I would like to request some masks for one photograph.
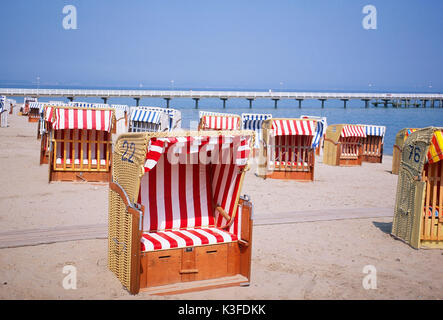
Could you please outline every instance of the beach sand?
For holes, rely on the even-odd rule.
[[[331,212],[358,212],[366,208],[374,211],[393,212],[396,190],[397,176],[390,174],[392,157],[384,155],[383,164],[363,163],[362,167],[336,167],[323,165],[319,157],[316,161],[315,182],[298,182],[256,178],[254,167],[247,173],[242,192],[250,196],[254,205],[254,217],[257,224],[253,231],[252,274],[250,286],[218,289],[161,297],[141,293],[136,296],[130,295],[107,268],[107,239],[92,239],[0,249],[0,299],[443,299],[443,250],[416,250],[390,236],[393,215],[377,216],[351,219],[349,213],[346,218],[323,219]],[[0,178],[0,233],[29,229],[102,224],[107,224],[108,185],[97,183],[48,183],[48,165],[39,166],[40,141],[36,139],[37,123],[28,123],[25,117],[9,116],[10,128],[0,128],[0,164],[2,171]],[[77,290],[65,290],[62,285],[65,275],[62,268],[67,265],[74,265],[77,269]],[[373,265],[377,272],[377,288],[368,290],[363,287],[363,267]],[[322,221],[278,223],[278,218],[293,215],[307,220],[322,216]],[[275,224],[263,223],[275,220]]]

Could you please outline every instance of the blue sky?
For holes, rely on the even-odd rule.
[[[110,0],[13,0],[2,0],[2,18],[0,22],[0,33],[3,45],[0,51],[0,85],[33,84],[39,75],[41,86],[108,86],[170,88],[173,79],[175,88],[227,88],[295,90],[338,90],[443,92],[443,0],[414,1],[374,0],[249,1],[241,0],[184,1]],[[363,6],[373,4],[377,10],[377,30],[365,30],[362,26]],[[64,5],[73,4],[77,9],[77,30],[65,30],[62,25]]]

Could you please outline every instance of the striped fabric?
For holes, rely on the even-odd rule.
[[[109,108],[111,107],[107,104],[94,103],[80,102],[69,102],[69,104],[67,105],[82,108]]]
[[[247,161],[250,136],[245,137],[241,136],[229,137],[225,140],[225,136],[205,137],[151,138],[151,143],[147,155],[147,162],[149,166],[141,180],[139,196],[139,201],[145,208],[146,213],[143,222],[142,250],[147,251],[237,241],[241,228],[241,211],[236,205],[240,193],[241,171],[246,162],[240,161],[241,165],[234,159],[240,155]],[[216,210],[215,206],[221,206],[231,218],[236,212],[235,219],[227,231],[220,229],[227,225],[228,221]],[[200,154],[211,150],[210,161],[204,161]],[[170,156],[171,152],[179,154],[179,158],[175,160]],[[237,152],[235,146],[236,142],[239,146]]]
[[[282,119],[278,120],[272,120],[272,127],[274,136],[297,135],[303,135],[314,136],[316,132],[317,126],[317,121],[313,120],[289,119]]]
[[[350,137],[366,137],[365,127],[358,125],[345,125],[342,130],[341,135],[341,137],[345,138]]]
[[[405,139],[412,133],[418,130],[417,128],[409,128],[405,133]]]
[[[438,161],[443,160],[443,132],[440,130],[436,131],[435,131],[431,141],[431,144],[428,151],[427,157],[430,164],[438,162]]]
[[[112,125],[112,110],[88,109],[79,109],[57,108],[51,108],[47,113],[46,117],[52,120],[52,125],[54,130],[69,129],[80,129],[97,130],[110,132]]]
[[[159,111],[148,110],[139,108],[132,108],[131,112],[131,116],[130,121],[144,122],[158,124],[160,123],[161,116],[161,112]]]
[[[239,130],[240,128],[240,117],[237,115],[233,116],[229,116],[223,115],[224,116],[216,115],[204,115],[202,118],[203,123],[202,124],[202,129],[205,130]]]
[[[168,127],[169,131],[171,131],[175,129],[181,128],[181,112],[178,110],[170,108],[155,107],[147,106],[141,106],[143,107],[138,107],[145,110],[162,112],[167,114],[169,118]]]
[[[199,120],[204,116],[208,115],[217,116],[237,116],[237,114],[226,113],[214,112],[210,111],[206,111],[200,110],[199,113]]]
[[[188,136],[186,137],[156,138],[155,137],[150,139],[144,167],[146,172],[152,170],[156,165],[163,153],[167,153],[171,147],[175,147],[171,150],[176,154],[197,154],[201,152],[218,151],[218,156],[227,149],[232,149],[235,164],[239,166],[245,166],[249,157],[250,151],[250,136]],[[179,159],[181,162],[190,160],[188,159]],[[220,159],[215,158],[211,159],[215,161]],[[223,159],[225,162],[231,159]]]
[[[29,108],[32,109],[39,109],[39,111],[41,111],[44,105],[44,103],[38,102],[30,102],[29,104]]]
[[[368,125],[364,125],[365,127],[365,131],[366,135],[379,136],[384,137],[386,131],[386,127],[384,126]]]
[[[264,120],[270,119],[272,118],[272,114],[250,114],[244,113],[241,115],[242,119],[242,128],[245,130],[254,130],[255,132],[255,143],[254,148],[259,148],[262,140],[262,124]]]
[[[143,233],[141,240],[141,248],[142,252],[167,249],[188,247],[192,246],[209,245],[220,243],[224,243],[237,241],[238,239],[237,235],[228,232],[219,228],[212,227],[210,228],[197,228],[186,230],[178,230],[158,232],[148,233]]]

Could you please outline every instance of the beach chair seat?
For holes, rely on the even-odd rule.
[[[209,245],[233,242],[237,241],[238,239],[237,235],[216,227],[209,227],[207,228],[192,228],[188,229],[146,233],[144,232],[141,239],[141,248],[142,252],[178,248],[194,247],[198,246]]]
[[[189,132],[141,133],[130,133],[119,136],[116,142],[113,160],[113,180],[110,184],[109,229],[108,247],[110,268],[131,293],[137,293],[140,289],[151,292],[158,287],[175,284],[173,291],[178,292],[179,283],[217,279],[223,282],[223,286],[249,283],[252,233],[251,204],[247,198],[239,197],[253,140],[253,131],[218,131],[206,132]],[[202,282],[196,282],[192,290],[202,289]],[[131,152],[127,155],[128,145],[132,147]]]

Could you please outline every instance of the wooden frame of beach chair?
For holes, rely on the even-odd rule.
[[[392,230],[393,236],[404,241],[417,249],[422,247],[443,249],[443,217],[442,213],[443,203],[443,128],[428,127],[423,129],[419,129],[409,135],[404,144],[401,156]]]
[[[417,128],[404,128],[399,131],[396,135],[395,139],[395,143],[393,147],[392,168],[392,174],[398,175],[398,173],[400,165],[401,155],[403,148],[404,143],[407,138],[409,134],[417,130]]]
[[[339,124],[335,125],[329,125],[326,131],[324,142],[324,146],[323,163],[330,165],[341,166],[359,166],[362,162],[362,139],[366,137],[364,126],[360,125]]]
[[[317,132],[317,120],[307,119],[274,118],[263,121],[262,129],[264,145],[260,153],[261,160],[260,162],[265,164],[265,177],[276,179],[288,179],[302,181],[314,181],[315,157],[315,148],[312,144]]]
[[[231,130],[241,130],[241,116],[234,114],[211,114],[207,113],[202,115],[199,122],[198,129],[200,131],[210,131]]]
[[[384,126],[365,125],[366,137],[362,139],[362,162],[378,163],[382,163],[383,155],[384,133],[385,135],[386,127]]]
[[[108,254],[109,268],[131,294],[136,294],[141,290],[160,295],[193,291],[227,286],[248,285],[250,280],[252,240],[252,205],[248,198],[239,197],[254,136],[252,131],[227,131],[209,132],[189,131],[191,132],[131,133],[120,135],[115,144],[113,159],[112,180],[109,193],[109,217]],[[207,161],[201,155],[208,155],[211,160]]]
[[[131,113],[129,123],[128,132],[161,132],[169,130],[169,115],[162,110],[156,110],[152,107],[131,107]]]
[[[327,127],[327,119],[326,117],[316,116],[305,115],[301,115],[300,118],[303,119],[312,119],[317,120],[319,125],[321,125],[321,133],[319,134],[317,146],[315,150],[315,154],[319,157],[321,150],[324,146],[324,140]]]
[[[81,108],[66,106],[55,106],[50,109],[52,114],[47,116],[51,121],[49,156],[49,182],[54,181],[80,181],[109,182],[111,175],[112,141],[112,134],[115,133],[115,111],[111,108]]]

